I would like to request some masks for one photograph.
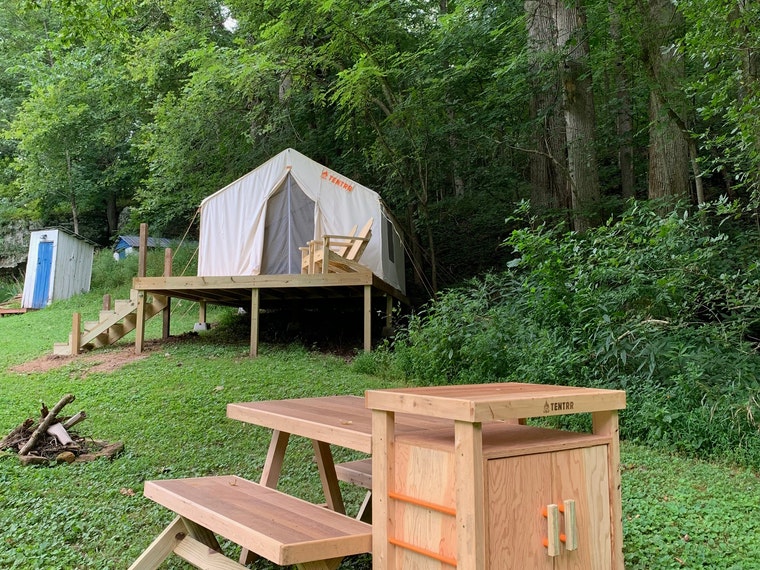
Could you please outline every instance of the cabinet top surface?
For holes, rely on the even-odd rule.
[[[472,422],[477,422],[616,410],[625,408],[625,392],[620,390],[609,390],[577,387],[518,383],[496,383],[490,384],[423,387],[366,391],[366,407],[376,410],[407,413]]]

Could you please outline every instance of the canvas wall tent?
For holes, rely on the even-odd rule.
[[[360,227],[373,217],[372,237],[360,261],[381,279],[405,294],[404,255],[399,234],[389,212],[377,193],[291,149],[286,149],[254,170],[202,201],[200,208],[200,238],[198,260],[198,276],[231,276],[300,273],[301,257],[299,247],[326,234],[346,235],[354,225]]]
[[[62,300],[83,292],[89,291],[94,253],[94,244],[62,229],[46,229],[31,232],[27,262],[27,268],[22,297],[22,308],[43,308],[54,300]]]

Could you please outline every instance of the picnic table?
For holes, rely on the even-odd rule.
[[[328,508],[345,514],[345,509],[339,488],[331,449],[333,445],[369,454],[372,450],[372,415],[363,397],[347,395],[333,396],[295,399],[256,401],[227,404],[227,414],[229,418],[264,427],[273,430],[260,481],[262,485],[275,488],[279,479],[290,434],[311,439]],[[396,431],[400,434],[419,432],[423,430],[438,429],[451,425],[447,420],[403,413],[396,416]]]

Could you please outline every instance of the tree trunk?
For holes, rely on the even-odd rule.
[[[679,95],[676,91],[676,85],[684,73],[683,61],[672,48],[670,38],[677,15],[675,7],[669,0],[650,0],[649,9],[650,21],[652,25],[648,35],[650,43],[646,50],[649,68],[654,84],[649,99],[649,137],[650,141],[649,154],[648,195],[650,199],[669,197],[689,197],[689,151],[687,139],[689,135],[684,131],[685,122],[679,119]]]
[[[118,230],[118,212],[115,192],[110,192],[107,197],[106,208],[106,214],[109,236],[112,236],[116,234]]]
[[[72,168],[72,164],[69,150],[66,150],[67,178],[68,190],[72,215],[72,219],[73,231],[75,234],[79,234],[78,210],[76,199],[76,194],[73,181]]]
[[[556,28],[554,20],[555,0],[526,0],[524,4],[528,38],[528,46],[531,56],[531,74],[533,90],[530,105],[531,123],[537,126],[533,131],[531,153],[529,159],[530,168],[531,204],[536,211],[543,213],[549,210],[570,209],[571,202],[565,157],[566,138],[564,121],[558,101],[560,90],[559,76],[554,68],[550,69],[542,63],[545,55],[556,50]],[[541,83],[547,74],[552,74],[554,81]],[[544,83],[555,86],[549,89],[544,88]]]
[[[413,266],[413,272],[414,282],[417,287],[427,289],[426,282],[422,271],[423,263],[422,248],[417,235],[414,212],[414,204],[411,201],[407,206],[407,220],[408,234],[410,238],[411,252],[410,259]]]
[[[564,54],[561,72],[564,87],[563,96],[567,143],[567,161],[572,195],[573,223],[575,231],[584,231],[593,225],[600,197],[600,187],[595,149],[595,110],[589,65],[589,48],[585,20],[585,14],[581,0],[575,0],[568,3],[558,2],[555,19],[557,27],[557,46]]]
[[[610,22],[610,35],[616,50],[614,79],[616,94],[616,131],[618,143],[618,164],[620,172],[621,198],[627,200],[635,197],[635,178],[633,158],[634,153],[633,142],[633,116],[631,96],[629,88],[629,78],[626,71],[623,53],[619,8],[614,2],[609,2]]]

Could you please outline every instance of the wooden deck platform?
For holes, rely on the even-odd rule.
[[[23,314],[29,311],[31,309],[23,308],[4,308],[0,307],[0,317],[3,317],[7,315],[12,315]]]
[[[251,316],[250,354],[255,357],[258,352],[259,314],[262,307],[300,300],[346,299],[348,304],[353,299],[360,299],[364,321],[364,351],[371,350],[371,319],[373,298],[384,297],[386,302],[386,314],[389,321],[393,301],[410,304],[405,295],[372,273],[368,271],[348,273],[269,275],[247,276],[195,277],[141,277],[133,279],[133,289],[138,290],[138,325],[136,331],[136,352],[142,352],[144,340],[144,319],[140,319],[148,295],[158,295],[208,304],[246,308]]]

